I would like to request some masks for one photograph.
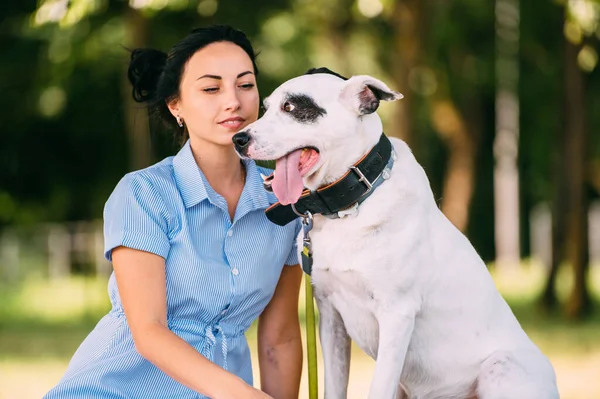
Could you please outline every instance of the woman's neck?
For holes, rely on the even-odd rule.
[[[194,159],[211,186],[214,190],[223,195],[223,193],[239,187],[244,184],[245,178],[245,172],[242,163],[233,146],[223,146],[198,140],[191,138],[190,143]]]

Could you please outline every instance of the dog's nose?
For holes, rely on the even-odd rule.
[[[244,131],[238,133],[234,135],[232,139],[236,150],[241,153],[245,152],[251,140],[251,136],[246,132]]]

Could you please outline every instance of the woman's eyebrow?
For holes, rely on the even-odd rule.
[[[196,79],[199,80],[203,78],[208,78],[213,79],[222,80],[222,77],[217,75],[206,74]],[[237,78],[239,78],[248,74],[252,74],[254,73],[250,71],[246,71],[237,75]]]
[[[196,79],[199,80],[205,78],[207,78],[221,80],[222,78],[221,76],[215,75],[206,74]]]

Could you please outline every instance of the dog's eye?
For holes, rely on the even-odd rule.
[[[285,102],[282,107],[285,112],[291,112],[295,109],[295,105],[289,102]]]

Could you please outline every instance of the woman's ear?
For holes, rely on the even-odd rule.
[[[179,101],[177,100],[170,100],[172,101],[167,101],[166,104],[169,109],[169,110],[173,116],[173,117],[177,118],[178,116],[181,117],[179,106]]]

